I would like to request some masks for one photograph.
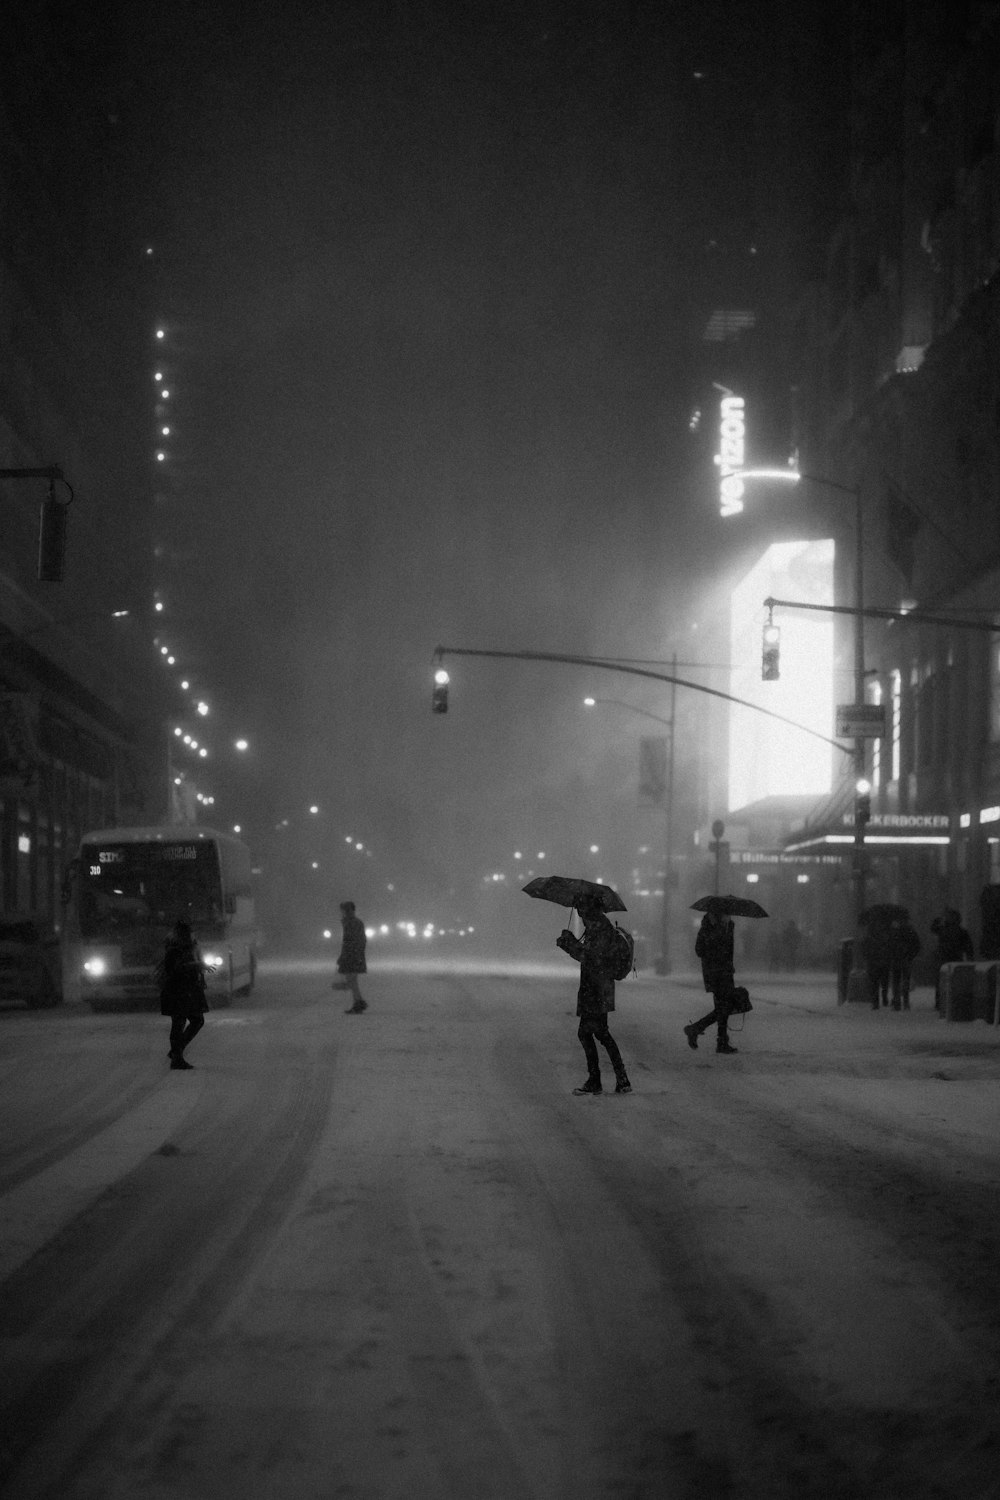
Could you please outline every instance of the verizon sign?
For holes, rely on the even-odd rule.
[[[720,407],[719,452],[716,459],[720,470],[720,514],[725,517],[737,514],[743,511],[744,484],[739,472],[745,465],[746,429],[745,398],[728,393],[722,397]]]

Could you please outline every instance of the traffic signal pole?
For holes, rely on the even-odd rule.
[[[854,641],[855,706],[864,705],[865,695],[863,514],[861,487],[859,483],[853,490],[855,502],[855,596]],[[858,734],[855,738],[854,757],[855,785],[856,789],[855,804],[854,856],[855,866],[855,911],[856,927],[860,931],[862,916],[867,906],[867,875],[865,843],[866,820],[858,798],[858,784],[865,779],[866,759],[865,738]],[[856,950],[854,968],[859,968]]]
[[[671,684],[737,704],[784,723],[845,753],[849,752],[849,746],[779,713],[729,693],[678,677],[630,665],[616,659],[531,651],[506,651],[438,646],[432,655],[436,664],[446,656],[459,656],[530,661],[540,661],[583,666],[594,669],[611,671]]]

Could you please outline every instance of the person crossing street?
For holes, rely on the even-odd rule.
[[[733,1055],[738,1050],[729,1043],[728,1022],[732,1013],[735,984],[734,955],[734,922],[717,910],[710,908],[704,915],[696,940],[695,951],[701,962],[705,989],[713,995],[713,1010],[699,1020],[684,1027],[689,1047],[697,1049],[698,1037],[714,1023],[717,1027],[716,1052]]]
[[[576,907],[585,928],[579,939],[568,928],[562,931],[556,941],[558,947],[580,963],[581,967],[576,1013],[580,1017],[578,1038],[584,1050],[588,1069],[587,1080],[572,1092],[577,1095],[601,1094],[603,1090],[597,1041],[604,1047],[616,1077],[616,1094],[630,1093],[632,1089],[619,1049],[608,1027],[608,1013],[615,1009],[615,973],[617,946],[614,929],[604,913],[598,900],[582,896]]]

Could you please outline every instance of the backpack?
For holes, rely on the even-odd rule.
[[[634,971],[634,940],[631,933],[615,924],[614,929],[616,947],[614,961],[611,976],[615,981],[622,981]]]

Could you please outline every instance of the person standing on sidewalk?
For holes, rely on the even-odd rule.
[[[728,1034],[729,1017],[732,1013],[735,984],[734,955],[734,922],[717,910],[709,909],[703,918],[696,940],[695,951],[701,962],[705,989],[713,995],[714,1009],[697,1022],[685,1026],[684,1031],[690,1047],[696,1050],[698,1036],[714,1023],[717,1027],[716,1052],[727,1054],[737,1053],[737,1049],[730,1044]]]
[[[889,1004],[891,954],[891,929],[887,922],[881,919],[871,919],[868,924],[867,931],[862,943],[862,948],[868,980],[872,1008],[878,1010],[880,1005],[885,1006]]]
[[[910,1009],[910,986],[912,965],[921,948],[920,938],[908,917],[894,920],[890,928],[889,941],[889,972],[893,1010]]]
[[[935,995],[935,1006],[940,1009],[941,999],[941,969],[945,964],[972,961],[974,952],[971,936],[962,924],[961,914],[957,909],[946,908],[943,917],[933,919],[929,927],[937,940]]]
[[[345,1014],[359,1014],[367,1009],[367,1003],[361,995],[358,983],[358,976],[367,972],[365,952],[366,948],[366,933],[364,924],[356,915],[355,902],[345,901],[340,904],[343,935],[342,944],[337,966],[341,979],[332,984],[333,990],[350,990],[354,1001]]]
[[[608,1013],[615,1009],[615,970],[617,947],[614,930],[597,899],[582,897],[576,907],[584,925],[583,937],[577,938],[568,928],[562,931],[556,941],[557,946],[580,963],[581,968],[576,1013],[580,1017],[578,1038],[584,1050],[588,1068],[587,1080],[572,1092],[577,1095],[603,1093],[597,1042],[602,1044],[612,1065],[616,1079],[615,1093],[631,1093],[631,1086],[619,1049],[608,1028]]]

